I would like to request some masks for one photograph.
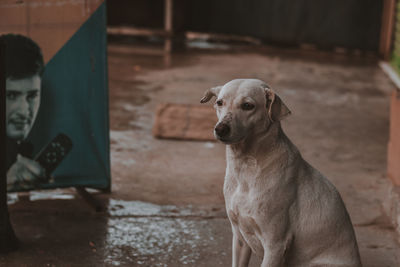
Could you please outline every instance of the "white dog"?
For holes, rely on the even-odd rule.
[[[254,79],[236,79],[224,85],[207,90],[200,103],[204,103],[216,96],[215,106],[219,120],[214,129],[215,137],[227,145],[226,152],[227,165],[224,186],[224,194],[227,213],[232,226],[233,235],[232,258],[232,267],[248,266],[252,251],[262,258],[262,267],[292,266],[297,267],[360,267],[361,263],[354,231],[352,224],[341,197],[333,185],[321,174],[304,160],[299,152],[284,133],[280,124],[281,119],[291,113],[279,97],[263,81]]]

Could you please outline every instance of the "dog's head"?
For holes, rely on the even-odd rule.
[[[204,96],[200,102],[206,103],[215,96],[216,100],[214,106],[216,110],[218,118],[218,122],[214,129],[214,134],[217,139],[227,144],[234,144],[240,142],[252,133],[259,131],[267,130],[272,123],[278,122],[284,117],[290,114],[290,111],[280,98],[265,82],[255,79],[236,79],[227,83],[223,86],[214,87],[206,91]]]

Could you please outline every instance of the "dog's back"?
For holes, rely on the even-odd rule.
[[[331,267],[335,266],[360,267],[361,263],[355,235],[350,218],[340,195],[334,186],[319,172],[302,159],[304,163],[297,176],[298,181],[297,200],[296,207],[299,209],[292,219],[294,236],[291,249],[288,256],[288,266],[299,267],[301,262],[304,262],[304,267],[318,266]]]

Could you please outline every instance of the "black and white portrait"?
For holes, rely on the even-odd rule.
[[[12,190],[15,188],[23,189],[33,187],[45,174],[44,170],[41,165],[32,159],[33,145],[27,142],[26,139],[29,134],[34,123],[39,110],[41,99],[41,86],[44,63],[42,52],[40,48],[34,41],[27,37],[15,34],[8,34],[0,36],[0,40],[5,44],[6,50],[6,60],[5,64],[6,76],[6,115],[7,153],[7,189]]]

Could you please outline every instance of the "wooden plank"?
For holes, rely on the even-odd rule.
[[[388,60],[390,59],[391,50],[394,26],[396,6],[396,0],[384,0],[383,5],[382,23],[380,41],[379,52],[383,59]]]
[[[123,45],[117,44],[119,45],[112,44],[108,44],[107,49],[108,53],[120,54],[141,55],[157,56],[161,56],[165,55],[163,47],[151,47],[141,46]]]
[[[253,37],[229,34],[213,33],[192,32],[188,31],[190,32],[186,32],[186,38],[190,40],[191,39],[201,39],[210,40],[225,41],[229,42],[234,41],[251,43],[252,44],[258,45],[262,44],[261,40],[258,39]],[[301,44],[301,48],[307,50],[314,50],[316,49],[315,45],[311,44]]]
[[[169,34],[166,30],[162,29],[158,29],[142,28],[127,26],[108,26],[107,29],[107,34],[116,35],[137,36],[158,36],[165,37]]]
[[[102,212],[106,210],[105,206],[102,203],[102,202],[97,199],[92,195],[83,187],[75,187],[76,190],[79,195],[97,212]]]

